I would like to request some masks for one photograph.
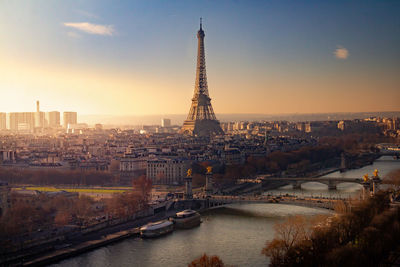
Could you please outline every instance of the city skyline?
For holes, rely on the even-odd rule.
[[[243,2],[193,2],[121,3],[113,6],[103,1],[70,3],[66,1],[51,3],[43,1],[29,2],[12,1],[0,3],[0,29],[4,34],[0,38],[0,85],[4,97],[0,100],[1,112],[34,111],[33,102],[40,98],[43,110],[73,110],[81,114],[137,115],[182,114],[187,113],[187,101],[193,93],[196,50],[196,33],[199,17],[203,17],[206,32],[206,56],[209,84],[216,114],[241,113],[260,114],[398,111],[400,79],[397,74],[400,68],[399,40],[399,21],[396,16],[400,4],[393,2],[380,3],[375,1],[328,3],[311,2],[306,5],[286,2],[254,2],[251,6]]]

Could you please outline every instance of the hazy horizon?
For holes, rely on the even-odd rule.
[[[351,119],[363,119],[371,116],[392,117],[400,117],[400,111],[391,111],[387,112],[348,112],[326,113],[302,113],[280,114],[257,114],[231,113],[221,114],[223,113],[216,114],[218,120],[222,122],[239,121],[258,121],[262,120],[273,121],[285,120],[293,122],[302,121],[342,120]],[[101,123],[107,125],[160,125],[161,118],[166,118],[171,119],[172,125],[181,125],[186,118],[187,114],[163,114],[141,115],[118,115],[96,114],[78,114],[78,122],[87,123],[91,125],[98,123]]]

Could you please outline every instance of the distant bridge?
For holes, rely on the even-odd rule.
[[[321,183],[327,185],[329,190],[335,190],[337,189],[337,185],[341,183],[352,183],[361,184],[363,183],[363,179],[357,178],[353,178],[331,177],[297,177],[293,178],[283,177],[269,177],[264,179],[265,182],[272,181],[278,181],[287,183],[292,185],[294,189],[300,189],[302,184],[309,182],[316,182]]]
[[[214,209],[223,206],[234,204],[249,204],[270,203],[291,205],[307,207],[314,208],[319,208],[333,210],[336,203],[340,201],[347,201],[347,199],[333,198],[313,197],[309,197],[301,198],[293,196],[282,196],[277,197],[271,196],[225,196],[215,195],[208,198],[198,198],[183,200],[176,200],[171,207],[177,210],[188,209],[203,210]]]

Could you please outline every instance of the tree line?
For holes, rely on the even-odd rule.
[[[354,205],[338,216],[333,216],[329,220],[322,221],[318,224],[308,222],[302,217],[294,217],[281,224],[277,225],[275,238],[267,243],[261,252],[270,258],[270,266],[377,266],[388,257],[389,253],[397,247],[400,236],[400,209],[389,207],[389,197],[387,192],[381,192],[373,197]]]
[[[23,184],[46,185],[74,185],[78,186],[83,185],[92,186],[97,185],[102,186],[107,185],[111,185],[115,182],[115,177],[110,173],[106,172],[94,171],[63,170],[52,170],[54,169],[40,170],[18,169],[12,168],[0,168],[0,180],[7,182],[10,184]]]
[[[86,226],[98,222],[100,217],[103,221],[107,218],[122,218],[132,216],[138,211],[146,208],[151,196],[152,185],[151,180],[143,176],[132,181],[133,189],[123,193],[115,193],[111,198],[107,198],[96,200],[88,196],[82,195],[78,197],[69,197],[62,195],[51,196],[45,193],[29,196],[22,196],[15,192],[11,192],[11,207],[4,216],[0,217],[0,248],[6,247],[9,243],[8,239],[25,234],[30,234],[41,229],[53,229],[53,228],[67,225]]]

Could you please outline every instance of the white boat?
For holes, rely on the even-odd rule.
[[[150,238],[152,237],[156,237],[167,234],[173,231],[174,230],[174,226],[172,222],[167,220],[163,220],[161,221],[149,223],[144,226],[140,228],[140,234],[142,237],[146,237]]]
[[[175,224],[175,227],[178,228],[185,229],[192,228],[201,224],[201,217],[199,213],[193,210],[185,210],[180,212],[176,213],[176,216],[173,217],[172,220]]]

